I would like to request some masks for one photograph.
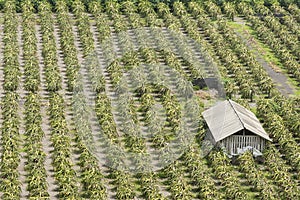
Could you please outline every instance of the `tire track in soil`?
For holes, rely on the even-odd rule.
[[[28,183],[27,185],[26,179],[27,173],[25,169],[26,160],[26,153],[24,152],[25,126],[25,117],[24,112],[25,110],[24,105],[27,93],[24,89],[25,79],[24,71],[23,44],[23,38],[22,19],[22,15],[18,14],[17,40],[19,51],[18,61],[19,63],[21,76],[20,77],[19,84],[18,88],[16,92],[19,96],[19,106],[18,113],[20,125],[19,126],[19,135],[20,143],[19,147],[20,151],[20,162],[18,167],[19,175],[19,179],[21,183],[21,190],[20,197],[21,199],[25,199],[29,196],[29,191],[27,189]]]
[[[79,164],[79,160],[80,154],[77,153],[78,151],[75,140],[74,129],[73,115],[72,108],[72,101],[73,93],[68,91],[67,83],[66,64],[64,63],[63,56],[64,56],[61,45],[60,30],[59,25],[57,21],[57,17],[54,13],[53,17],[54,19],[54,36],[56,44],[57,50],[58,66],[62,79],[62,89],[60,92],[64,100],[65,106],[65,116],[67,125],[69,132],[69,136],[71,139],[71,148],[72,146],[71,154],[71,158],[73,165],[73,169],[74,169],[76,173],[77,179],[78,180],[80,179],[81,175],[81,170]],[[79,180],[77,183],[79,190],[78,194],[79,193],[80,194],[82,190],[82,185]]]
[[[49,198],[52,200],[53,199],[58,199],[58,186],[55,179],[53,166],[52,165],[53,162],[52,157],[52,153],[54,149],[52,145],[51,138],[51,132],[50,121],[49,117],[47,113],[47,110],[49,106],[49,93],[47,90],[46,83],[45,70],[44,59],[42,55],[43,43],[42,39],[41,26],[40,24],[36,23],[35,27],[36,31],[37,45],[37,57],[39,62],[41,83],[40,88],[41,89],[39,93],[40,93],[42,103],[41,105],[42,129],[44,133],[44,138],[43,136],[42,142],[43,152],[45,152],[46,156],[44,166],[47,174],[47,178]]]

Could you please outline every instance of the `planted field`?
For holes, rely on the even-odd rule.
[[[17,3],[9,0],[4,4],[0,14],[0,125],[1,129],[0,140],[0,199],[208,199],[300,199],[300,100],[299,96],[300,86],[300,9],[296,4],[284,5],[276,4],[272,5],[224,2],[218,5],[212,1],[194,2],[155,3],[145,0],[116,2],[112,1],[83,3],[78,0],[70,3],[60,0],[52,4],[45,1],[35,4],[28,0]],[[224,99],[231,99],[253,112],[273,141],[267,143],[261,159],[254,159],[250,151],[230,159],[221,149],[205,146],[208,127],[201,113],[209,107]]]

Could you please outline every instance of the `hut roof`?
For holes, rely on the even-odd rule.
[[[239,131],[244,129],[248,130],[257,135],[267,140],[271,141],[268,135],[263,128],[256,116],[250,111],[245,108],[239,104],[231,100],[228,100],[221,102],[205,111],[202,114],[214,138],[215,142],[217,142]]]

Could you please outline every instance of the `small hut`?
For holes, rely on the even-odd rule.
[[[227,153],[231,155],[237,155],[241,153],[246,149],[251,149],[258,153],[262,152],[265,146],[266,142],[271,140],[254,114],[239,104],[231,100],[227,100],[222,102],[221,102],[205,111],[202,114],[208,126],[209,130],[207,133],[206,138],[212,142],[212,144],[226,149]]]

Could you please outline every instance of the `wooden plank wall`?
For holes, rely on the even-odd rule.
[[[265,139],[255,135],[250,135],[252,136],[247,135],[243,136],[244,135],[233,135],[231,136],[230,136],[221,141],[220,140],[220,145],[225,147],[230,154],[237,154],[237,148],[242,148],[247,146],[251,146],[256,149],[262,152],[264,148],[265,144]]]

